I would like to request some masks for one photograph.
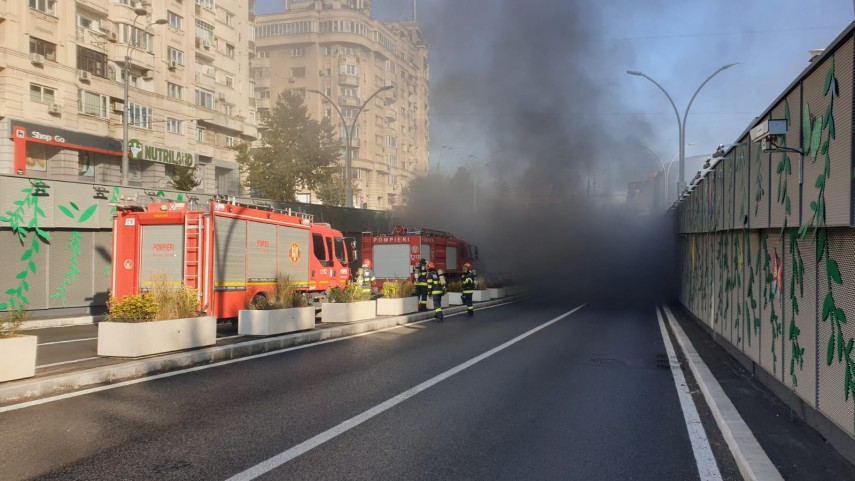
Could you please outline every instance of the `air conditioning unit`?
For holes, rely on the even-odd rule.
[[[173,70],[177,69],[178,65],[179,65],[177,61],[175,60],[170,60],[168,63],[168,68],[169,70]]]
[[[146,70],[143,75],[143,79],[146,80],[152,80],[154,77],[154,72],[151,70]]]
[[[203,40],[202,43],[202,47],[205,49],[210,49],[211,45],[211,42],[206,40]]]
[[[108,35],[108,40],[112,42],[117,42],[118,40],[118,36],[117,32],[110,32]]]
[[[61,108],[60,104],[52,103],[48,105],[48,109],[51,114],[60,114],[61,112]]]
[[[83,70],[79,70],[78,72],[78,76],[79,80],[84,81],[89,81],[90,79],[90,73],[87,71]]]
[[[125,108],[123,103],[118,101],[114,101],[112,104],[112,107],[115,112],[124,112]]]
[[[220,92],[219,94],[218,92],[218,99],[221,101],[225,101],[226,99],[226,95],[224,92]]]
[[[43,65],[45,60],[43,55],[35,53],[30,54],[30,60],[32,64],[37,65]]]

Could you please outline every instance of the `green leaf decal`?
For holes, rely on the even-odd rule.
[[[834,354],[835,338],[834,331],[832,331],[832,335],[830,336],[828,345],[827,349],[827,353],[826,362],[829,367],[832,363],[834,358]]]
[[[845,323],[847,322],[845,313],[842,309],[838,308],[835,308],[835,319],[839,321],[841,323]]]
[[[73,202],[70,201],[69,204],[75,211],[79,211],[79,207]]]
[[[823,96],[827,95],[830,90],[832,85],[832,81],[834,80],[834,74],[833,69],[830,68],[828,69],[824,84],[824,91]]]
[[[78,223],[83,223],[87,221],[96,211],[98,206],[97,204],[94,204],[85,210],[81,215],[78,221]]]
[[[817,154],[819,150],[818,148],[821,138],[822,131],[822,127],[820,122],[815,122],[813,125],[813,129],[811,137],[811,153],[815,160]]]
[[[7,310],[8,308],[8,304],[6,303],[0,303],[0,310]]]
[[[14,288],[10,288],[5,291],[5,293],[8,295],[12,295],[16,294],[16,289]]]
[[[26,278],[27,276],[28,275],[26,270],[20,272],[16,275],[16,279],[20,280]]]
[[[820,174],[817,178],[815,183],[815,187],[818,188],[822,188],[825,184],[825,175]]]
[[[49,233],[37,227],[35,229],[37,235],[46,241],[50,242],[50,237]]]
[[[28,259],[32,256],[33,252],[31,249],[26,250],[20,259],[22,261],[24,261]]]
[[[828,320],[830,314],[834,308],[834,301],[831,291],[826,296],[823,306],[823,311],[822,318],[823,322]]]
[[[34,274],[37,273],[37,268],[36,264],[32,261],[29,261],[28,266],[29,268]]]
[[[64,206],[60,205],[58,208],[63,214],[72,219],[74,219],[74,215],[69,209]]]
[[[827,260],[827,271],[829,276],[834,282],[838,284],[842,284],[842,280],[837,261],[829,257]]]

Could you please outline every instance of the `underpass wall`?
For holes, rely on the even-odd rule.
[[[756,124],[749,125],[723,157],[712,160],[709,169],[678,206],[682,284],[680,302],[724,344],[743,355],[752,370],[775,382],[774,390],[807,417],[820,419],[814,423],[840,449],[840,439],[845,437],[848,451],[855,447],[855,241],[853,198],[853,83],[855,48],[851,26],[832,46],[760,115]],[[769,119],[786,119],[787,131],[776,152],[765,151],[747,135],[751,128]]]

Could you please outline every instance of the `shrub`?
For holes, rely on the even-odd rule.
[[[155,320],[160,307],[149,292],[143,294],[123,296],[121,300],[111,295],[108,302],[108,311],[107,320],[114,322],[127,322],[131,323],[142,322],[147,322]]]
[[[446,286],[447,293],[448,292],[462,292],[463,290],[463,284],[461,280],[452,280],[454,281],[449,281]]]
[[[18,309],[9,309],[8,315],[0,316],[0,338],[7,337],[13,337],[26,319],[27,315],[27,311],[23,308]]]
[[[151,294],[153,298],[159,306],[155,319],[156,320],[178,319],[182,318],[195,317],[199,315],[199,302],[198,291],[185,285],[181,284],[177,286],[170,282],[167,274],[163,273],[156,273],[152,275],[151,288]]]
[[[487,288],[499,288],[503,287],[503,283],[501,279],[496,277],[487,277],[486,280],[486,284],[485,284]]]
[[[486,288],[488,281],[486,277],[484,276],[478,276],[475,280],[475,289],[478,290],[482,290]]]
[[[264,295],[257,295],[251,299],[247,305],[248,310],[266,310],[273,309],[273,306],[270,302],[268,297]]]
[[[335,287],[331,288],[327,291],[327,295],[330,302],[345,303],[362,301],[366,300],[370,300],[371,296],[370,292],[363,291],[362,287],[357,283],[353,282],[349,282],[345,288]]]
[[[383,297],[390,298],[404,298],[412,296],[415,290],[415,287],[411,280],[399,280],[397,281],[387,281],[383,283],[382,292]]]
[[[294,303],[296,291],[294,286],[289,276],[285,275],[279,275],[273,294],[273,307],[278,309],[295,307]]]

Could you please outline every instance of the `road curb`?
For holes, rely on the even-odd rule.
[[[722,434],[725,439],[741,473],[746,481],[783,481],[783,477],[771,461],[718,382],[695,349],[667,306],[663,306],[670,326],[685,356],[691,370],[700,388]]]
[[[24,321],[20,331],[24,331],[32,329],[36,329],[58,327],[64,327],[80,325],[90,325],[94,323],[96,319],[103,317],[101,316],[83,315],[85,316],[78,316],[54,318],[37,319]]]
[[[385,317],[273,337],[257,338],[233,344],[214,346],[130,360],[116,364],[86,369],[80,371],[9,382],[0,386],[0,405],[7,405],[96,386],[115,383],[204,364],[210,364],[293,347],[361,334],[430,319],[435,315],[432,311],[396,316]],[[514,302],[516,298],[505,298],[477,303],[479,309]],[[455,306],[443,309],[448,314],[462,313],[466,310],[466,306]]]

